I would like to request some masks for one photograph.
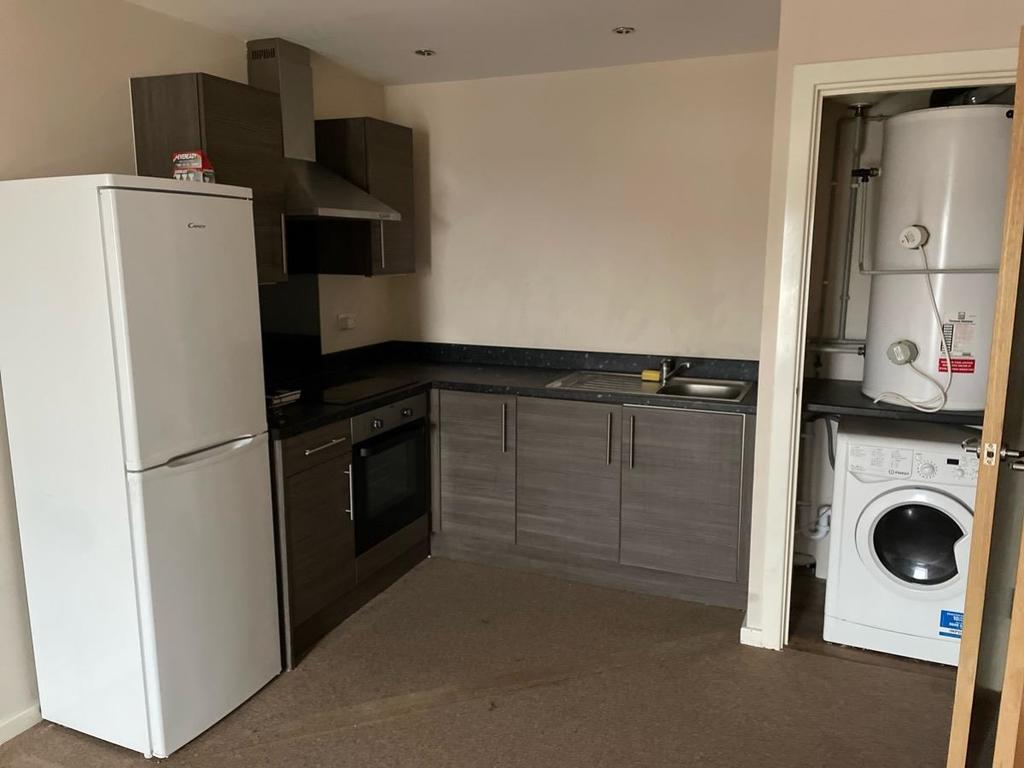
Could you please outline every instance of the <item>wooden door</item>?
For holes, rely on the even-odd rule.
[[[947,763],[947,768],[990,765],[1002,768],[1024,765],[1024,747],[1021,743],[1024,694],[1024,562],[1020,558],[1020,532],[1012,522],[1019,517],[1024,498],[1009,462],[1000,461],[1000,448],[1024,448],[1024,313],[1016,310],[1024,304],[1024,281],[1020,280],[1022,248],[1024,241],[1024,89],[1017,88],[1003,241],[984,423],[980,444],[981,463],[976,495],[962,639]],[[1010,598],[1012,584],[999,583],[997,575],[1009,556],[1017,575],[1014,596]],[[1013,605],[1008,631],[1001,619],[1007,605]],[[1016,82],[1024,83],[1024,58],[1022,54]],[[998,724],[993,737],[992,720],[998,710]],[[994,671],[993,665],[1005,667]]]
[[[740,577],[740,533],[742,520],[743,448],[744,416],[736,414],[626,407],[624,411],[620,559],[621,564],[735,583]]]
[[[444,534],[466,535],[511,544],[515,542],[516,486],[516,472],[515,397],[464,392],[442,391],[439,396],[438,422],[440,443],[439,458],[441,529]]]
[[[620,441],[621,406],[540,398],[519,398],[517,406],[517,485],[516,544],[566,554],[615,562],[619,557]]]

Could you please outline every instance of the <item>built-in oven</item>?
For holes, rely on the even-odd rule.
[[[426,395],[420,394],[351,418],[353,449],[350,484],[356,555],[360,556],[399,533],[407,530],[429,512],[429,454]],[[424,520],[423,535],[429,534]]]

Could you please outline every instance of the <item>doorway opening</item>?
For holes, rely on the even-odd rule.
[[[977,457],[964,452],[961,443],[975,441],[982,422],[1000,248],[1014,86],[998,84],[849,94],[823,99],[818,144],[805,347],[788,646],[954,678],[962,621]]]

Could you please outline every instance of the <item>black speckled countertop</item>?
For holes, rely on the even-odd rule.
[[[287,438],[432,388],[487,393],[712,411],[754,414],[756,401],[756,383],[740,402],[676,398],[649,394],[614,394],[564,388],[547,388],[549,383],[579,368],[563,369],[523,365],[471,364],[431,361],[370,363],[349,368],[336,382],[347,392],[351,384],[352,400],[336,397],[337,402],[327,403],[308,400],[270,411],[268,418],[271,434],[276,439]],[[712,373],[735,375],[742,371],[748,372],[757,368],[735,369],[716,365],[717,361],[708,361],[708,366],[695,367],[694,375],[711,377]]]
[[[984,415],[982,411],[942,411],[935,413],[920,412],[908,407],[881,403],[876,404],[861,392],[861,382],[853,381],[809,378],[805,380],[803,392],[803,409],[805,414],[826,414],[880,418],[892,420],[919,421],[965,425],[981,425]]]
[[[408,396],[436,389],[750,414],[756,413],[757,385],[757,364],[753,361],[704,358],[675,358],[693,363],[686,376],[754,381],[754,386],[740,402],[676,398],[647,394],[605,393],[565,388],[547,388],[549,383],[572,372],[583,370],[639,373],[644,368],[658,368],[659,356],[408,342],[387,342],[323,357],[326,363],[320,373],[320,384],[330,388],[341,384],[333,403],[321,402],[320,386],[304,387],[304,400],[269,412],[268,421],[272,436],[281,440],[352,416]],[[875,404],[860,392],[860,382],[809,378],[804,381],[803,410],[806,417],[825,414],[957,424],[982,424],[983,412],[945,411],[931,414],[884,403]]]

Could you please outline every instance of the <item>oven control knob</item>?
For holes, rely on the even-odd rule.
[[[413,410],[410,408],[403,408],[400,413],[403,418],[410,418],[413,414]]]
[[[374,418],[371,422],[371,428],[375,430],[383,429],[384,423],[383,419],[379,418]]]

